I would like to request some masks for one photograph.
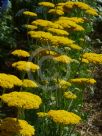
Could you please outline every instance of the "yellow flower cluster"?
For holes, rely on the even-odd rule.
[[[62,10],[58,9],[50,9],[48,12],[48,13],[58,15],[64,15],[64,12]]]
[[[37,14],[33,12],[28,11],[24,11],[23,14],[28,16],[35,17],[37,16]]]
[[[67,31],[59,29],[51,28],[49,28],[46,30],[54,34],[62,36],[68,36],[69,34]]]
[[[66,92],[64,92],[64,97],[68,99],[76,99],[78,97],[70,91]]]
[[[13,106],[14,107],[26,109],[38,109],[40,105],[42,102],[41,98],[37,95],[27,92],[17,92],[15,91],[7,94],[3,94],[1,97],[1,99],[5,104],[6,102],[8,106],[12,107]]]
[[[81,118],[77,115],[71,112],[70,112],[63,110],[51,110],[48,112],[48,116],[56,123],[64,124],[65,125],[72,124],[76,124],[80,123]]]
[[[16,135],[27,136],[31,136],[35,135],[35,131],[34,127],[29,124],[24,120],[18,120],[15,118],[11,118],[10,117],[3,119],[0,123],[0,135],[3,136],[12,136]]]
[[[40,54],[40,55],[44,55],[45,57],[45,55],[58,56],[58,53],[54,51],[45,49],[41,51]]]
[[[60,79],[59,78],[58,83],[59,87],[63,89],[65,89],[71,86],[71,83],[67,81]]]
[[[37,29],[37,26],[31,25],[26,25],[28,24],[24,25],[25,28],[29,30],[33,30]]]
[[[83,2],[77,2],[79,1],[75,2],[73,2],[69,1],[71,2],[66,2],[63,6],[63,8],[67,9],[71,9],[76,7],[81,9],[85,11],[87,13],[91,15],[98,15],[97,11],[85,3]],[[88,13],[88,11],[89,11],[89,12]]]
[[[73,83],[77,83],[81,84],[81,83],[94,84],[96,83],[96,80],[92,78],[74,78],[76,79],[71,79],[70,82]]]
[[[82,60],[80,60],[84,63],[88,63],[87,64],[90,62],[86,59],[82,58]]]
[[[2,73],[0,73],[0,87],[5,88],[5,89],[8,88],[10,89],[14,87],[15,86],[21,86],[22,85],[22,81],[17,77],[13,75]]]
[[[61,18],[63,19],[59,18],[59,20],[55,21],[55,23],[61,25],[65,30],[66,28],[69,29],[76,31],[84,31],[84,28],[76,23],[77,22],[70,20],[72,19],[65,19]]]
[[[33,81],[28,79],[24,79],[22,82],[22,86],[26,88],[34,88],[38,87],[37,83]]]
[[[102,54],[90,53],[84,53],[83,56],[84,59],[89,60],[87,61],[93,63],[98,64],[102,64]]]
[[[59,62],[68,64],[71,63],[72,59],[69,57],[65,55],[60,55],[56,57],[53,57],[53,59]]]
[[[13,50],[15,51],[11,52],[12,55],[20,57],[29,57],[30,56],[29,52],[22,50]]]
[[[38,65],[31,63],[33,62],[21,61],[17,61],[19,62],[15,62],[12,64],[12,68],[13,67],[21,71],[26,71],[29,72],[27,71],[35,72],[37,69],[38,71],[40,67]]]
[[[63,20],[68,20],[72,21],[76,23],[84,23],[84,19],[79,17],[65,17],[63,16],[58,19]]]
[[[43,112],[38,112],[37,114],[39,118],[43,117],[47,117],[49,115],[47,113]]]
[[[50,43],[55,46],[60,46],[60,45],[65,46],[74,47],[70,45],[74,43],[74,41],[73,40],[66,38],[68,37],[60,36],[54,36],[50,33],[41,31],[29,31],[28,34],[32,37],[30,38],[38,39],[42,42],[46,41]],[[73,46],[76,47],[76,45]]]
[[[38,19],[34,21],[30,24],[42,27],[47,27],[59,29],[63,29],[63,27],[62,26],[51,21],[40,19]]]
[[[52,8],[56,6],[52,3],[50,2],[39,2],[38,4],[39,6],[43,6],[45,7]]]

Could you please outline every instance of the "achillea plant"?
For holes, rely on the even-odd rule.
[[[1,102],[6,103],[10,107],[14,107],[17,111],[16,118],[4,118],[0,124],[0,131],[1,135],[7,135],[14,136],[12,135],[31,136],[35,135],[38,136],[65,136],[78,135],[74,130],[76,125],[81,123],[84,117],[84,113],[82,113],[83,101],[83,91],[88,87],[93,85],[97,82],[93,77],[93,73],[87,74],[87,70],[93,70],[90,63],[101,64],[102,60],[101,59],[102,55],[100,54],[91,53],[90,47],[85,38],[86,34],[91,31],[92,25],[92,21],[90,24],[90,18],[92,19],[99,14],[96,10],[86,3],[81,2],[77,1],[60,2],[56,1],[52,2],[44,2],[41,1],[31,4],[31,12],[27,9],[21,13],[21,18],[25,17],[27,21],[21,27],[27,31],[24,41],[28,42],[23,48],[15,50],[11,52],[11,56],[15,56],[15,63],[13,60],[12,67],[15,72],[19,72],[19,80],[15,75],[0,74],[0,87],[8,89],[14,88],[12,89],[14,90],[8,93],[3,92],[1,96]],[[14,91],[15,86],[19,86],[18,90]],[[32,126],[27,123],[26,120],[32,124]],[[90,53],[86,50],[90,49]]]

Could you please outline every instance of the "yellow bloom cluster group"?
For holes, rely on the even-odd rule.
[[[71,112],[70,112],[63,110],[50,110],[48,113],[48,115],[54,122],[59,123],[66,125],[71,124],[78,124],[81,120],[81,118],[77,115]]]
[[[95,84],[96,82],[96,80],[91,78],[74,78],[76,79],[71,79],[70,82],[73,83],[77,83],[81,84],[82,83]]]
[[[7,74],[3,73],[0,73],[0,87],[5,88],[6,90],[6,88],[10,89],[14,87],[15,86],[21,86],[22,85],[22,81],[17,77],[14,75]]]
[[[83,58],[87,60],[88,62],[98,64],[102,64],[102,54],[90,53],[85,53],[84,55],[83,53]]]
[[[3,119],[0,123],[0,135],[3,136],[12,136],[17,135],[26,136],[30,136],[35,135],[35,131],[34,127],[29,124],[24,120],[18,120],[15,118],[11,118],[10,117]]]
[[[32,63],[33,62],[21,61],[17,61],[19,62],[15,62],[12,64],[12,68],[13,67],[21,71],[26,71],[24,72],[28,71],[35,72],[35,71],[40,69],[41,68],[37,65]]]
[[[42,102],[41,98],[38,96],[34,94],[27,92],[19,92],[13,91],[15,92],[12,92],[8,94],[4,94],[1,96],[1,100],[5,103],[7,103],[7,105],[11,107],[12,106],[19,108],[26,109],[38,109],[40,105]]]

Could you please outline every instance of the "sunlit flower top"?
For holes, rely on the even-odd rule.
[[[27,16],[36,17],[38,15],[36,13],[28,11],[24,11],[23,14]]]
[[[68,36],[69,34],[67,31],[59,29],[51,28],[49,28],[46,30],[54,34],[62,36]]]
[[[34,88],[38,87],[37,83],[33,81],[28,79],[24,79],[22,82],[23,82],[22,86],[26,88]]]
[[[72,59],[66,55],[60,55],[56,57],[53,57],[53,59],[59,62],[68,64],[71,63]]]
[[[0,134],[6,134],[4,135],[0,135],[3,136],[7,136],[9,135],[7,134],[12,134],[8,136],[13,136],[16,134],[16,135],[27,136],[31,136],[35,135],[35,131],[34,127],[29,124],[24,120],[18,120],[15,118],[10,118],[10,117],[3,119],[0,123]]]
[[[64,12],[62,10],[58,9],[50,9],[48,12],[48,13],[58,15],[64,15]]]
[[[49,32],[37,31],[31,31],[27,33],[31,36],[31,38],[40,40],[42,42],[48,42],[52,44],[50,45],[59,46],[63,46],[74,47],[70,45],[74,43],[74,41],[66,37],[62,36],[54,36],[50,33]],[[74,46],[75,48],[75,45]]]
[[[70,29],[74,31],[84,31],[84,28],[76,23],[76,22],[70,19],[65,19],[61,18],[63,19],[59,18],[60,19],[55,22],[55,23],[61,25],[64,29],[68,28],[66,29]]]
[[[29,72],[27,71],[36,72],[34,71],[39,70],[39,66],[35,64],[31,63],[33,62],[21,61],[17,61],[19,62],[15,62],[12,64],[12,68],[13,67],[21,71],[24,71]]]
[[[29,52],[22,50],[14,50],[11,54],[15,56],[22,57],[29,57],[30,56]]]
[[[27,92],[17,92],[15,91],[7,94],[3,94],[1,97],[1,99],[5,104],[6,102],[8,106],[12,107],[13,106],[14,107],[26,109],[38,109],[40,105],[42,102],[41,98],[37,95]]]
[[[37,26],[31,25],[25,24],[27,25],[24,25],[25,28],[29,30],[33,30],[37,29]]]
[[[78,97],[70,91],[66,92],[64,92],[64,97],[67,99],[76,99]]]
[[[84,53],[83,56],[83,58],[88,60],[89,62],[97,64],[102,64],[102,54],[90,53]]]
[[[46,7],[53,8],[55,5],[53,3],[49,2],[39,2],[38,5]]]
[[[86,59],[82,58],[81,61],[84,63],[88,64],[90,62]]]
[[[42,19],[38,19],[34,21],[30,24],[42,27],[47,27],[59,29],[63,29],[63,27],[59,24],[54,23],[54,22]]]
[[[84,19],[79,17],[65,17],[63,16],[58,19],[65,20],[70,20],[76,23],[84,23]]]
[[[71,79],[70,82],[73,83],[77,83],[81,84],[81,83],[94,84],[96,83],[96,80],[92,78],[74,78],[76,79]]]
[[[65,89],[71,86],[71,83],[67,81],[62,79],[58,79],[58,83],[59,87]]]
[[[42,118],[40,117],[47,117],[49,115],[47,113],[43,112],[39,112],[37,113],[38,117]]]
[[[66,2],[63,6],[63,8],[68,9],[76,8],[76,7],[81,9],[85,11],[87,14],[94,15],[98,15],[97,11],[91,7],[87,4],[83,2],[77,2],[79,1],[74,2],[70,1],[68,2]],[[89,12],[88,13],[88,11],[89,11]]]
[[[12,88],[15,86],[21,86],[22,85],[22,81],[17,77],[14,75],[6,74],[4,73],[0,73],[0,87],[7,89],[5,88],[7,88],[11,89]]]
[[[76,124],[80,123],[81,118],[77,115],[71,112],[70,112],[63,110],[50,110],[48,113],[48,115],[55,123],[67,125],[70,124]]]

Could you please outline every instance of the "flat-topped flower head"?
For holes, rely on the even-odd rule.
[[[102,64],[102,54],[90,53],[92,52],[88,53],[84,53],[83,55],[83,59],[87,59],[90,63],[98,64]]]
[[[78,115],[74,114],[74,113],[63,110],[50,110],[48,113],[48,117],[50,117],[55,123],[67,125],[70,124],[76,124],[80,123],[81,119]]]
[[[69,34],[67,31],[59,29],[51,28],[49,28],[46,30],[54,34],[62,36],[68,36]]]
[[[18,120],[15,118],[8,117],[8,118],[3,119],[0,123],[0,134],[5,134],[0,136],[12,136],[16,135],[27,136],[31,136],[35,135],[35,131],[34,127],[29,124],[24,120]],[[9,135],[10,134],[12,135]]]
[[[37,95],[27,92],[19,92],[13,91],[15,92],[12,92],[8,94],[4,94],[1,96],[1,100],[5,103],[7,103],[8,106],[12,107],[13,106],[14,107],[26,109],[38,109],[40,105],[42,102],[41,98]]]
[[[11,53],[12,55],[20,57],[29,57],[30,55],[30,53],[26,51],[19,49],[20,50],[15,50],[12,52]]]
[[[15,62],[12,64],[12,68],[13,67],[19,70],[19,71],[23,71],[27,72],[32,71],[30,72],[35,72],[35,71],[40,69],[41,68],[37,65],[31,62],[23,61],[17,61],[19,62]]]
[[[45,112],[38,112],[37,114],[39,118],[47,117],[49,115]]]
[[[62,15],[64,15],[64,12],[62,10],[58,9],[50,9],[48,12],[48,13],[61,16]]]
[[[63,29],[63,27],[62,26],[51,21],[46,20],[42,19],[38,19],[34,21],[30,24],[42,27],[49,27],[59,29]]]
[[[71,79],[70,81],[71,83],[84,84],[82,83],[92,84],[92,85],[96,83],[96,80],[92,78],[74,78],[76,79]]]
[[[63,20],[70,20],[76,23],[84,23],[84,19],[79,17],[65,17],[63,16],[58,19]]]
[[[38,87],[37,83],[33,81],[28,79],[24,79],[22,82],[22,87],[29,88],[37,88]]]
[[[65,89],[71,86],[71,83],[67,81],[62,79],[58,79],[58,86],[63,89]]]
[[[3,73],[0,73],[0,87],[7,89],[7,88],[10,89],[14,87],[15,86],[21,86],[22,85],[22,81],[17,77],[14,75],[7,74]]]
[[[50,2],[39,2],[38,4],[39,6],[43,6],[45,7],[52,8],[56,6],[52,3]]]
[[[24,27],[28,30],[34,30],[38,28],[38,27],[33,25],[25,24]]]
[[[66,92],[64,92],[64,97],[67,99],[76,99],[78,97],[70,91]]]
[[[36,17],[38,15],[36,13],[28,11],[24,11],[23,14],[27,16]]]
[[[56,57],[53,57],[54,60],[59,62],[68,64],[71,63],[72,59],[66,55],[60,55]]]

